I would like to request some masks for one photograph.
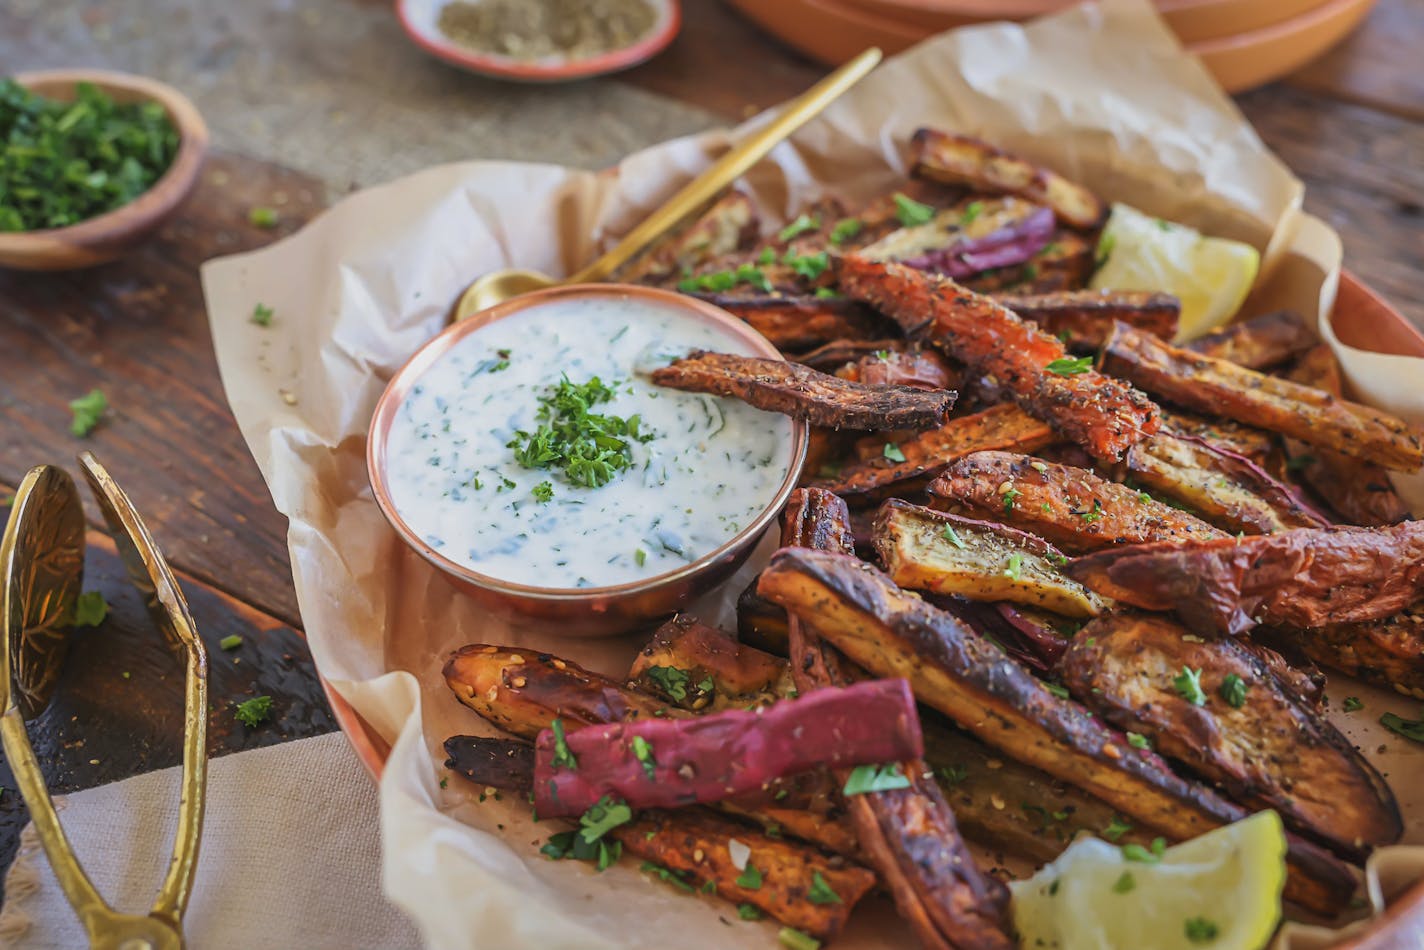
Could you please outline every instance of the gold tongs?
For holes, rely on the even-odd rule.
[[[144,916],[118,913],[103,900],[81,867],[60,824],[23,723],[43,711],[53,693],[67,650],[76,601],[82,586],[85,545],[85,519],[76,484],[64,470],[47,464],[32,469],[19,486],[0,548],[0,612],[5,626],[0,656],[0,740],[56,878],[97,950],[165,950],[184,946],[182,923],[196,871],[204,806],[206,770],[207,657],[187,605],[165,559],[125,493],[90,452],[78,458],[132,582],[144,593],[148,609],[172,647],[186,654],[185,727],[179,820],[168,871],[150,912]]]

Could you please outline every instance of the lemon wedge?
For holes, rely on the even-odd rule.
[[[1081,836],[1057,859],[1028,880],[1012,883],[1014,921],[1023,947],[1074,950],[1261,950],[1273,935],[1280,917],[1280,899],[1285,879],[1286,838],[1282,824],[1275,812],[1265,811],[1157,853],[1130,845],[1122,849],[1090,836]]]
[[[1182,303],[1177,341],[1191,340],[1224,324],[1234,316],[1250,290],[1259,270],[1260,256],[1253,246],[1223,238],[1207,237],[1192,228],[1153,217],[1124,204],[1114,204],[1098,244],[1097,258],[1104,261],[1089,283],[1095,289],[1160,291],[1176,295]]]

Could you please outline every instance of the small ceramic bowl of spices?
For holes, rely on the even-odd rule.
[[[172,87],[144,77],[100,70],[74,69],[28,73],[0,80],[0,258],[0,267],[30,270],[56,270],[89,267],[114,260],[160,226],[176,210],[195,185],[207,149],[208,131],[194,104]]]
[[[680,27],[680,10],[677,0],[397,0],[396,11],[407,34],[424,50],[452,65],[487,76],[530,82],[554,82],[574,80],[627,69],[649,59],[669,45]]]

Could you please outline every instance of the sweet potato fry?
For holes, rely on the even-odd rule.
[[[1396,523],[1412,517],[1407,506],[1395,491],[1388,474],[1382,467],[1327,449],[1309,447],[1296,439],[1286,439],[1286,448],[1291,460],[1291,468],[1349,523],[1366,526],[1376,526]],[[1321,344],[1304,355],[1287,376],[1292,380],[1338,397],[1342,396],[1342,383],[1337,362],[1329,346]]]
[[[1162,496],[1186,505],[1204,520],[1228,532],[1262,534],[1302,527],[1325,527],[1331,522],[1250,460],[1217,447],[1206,440],[1162,431],[1137,444],[1127,453],[1126,464],[1135,482]]]
[[[715,293],[692,293],[697,297],[722,308],[742,319],[784,352],[800,351],[842,340],[871,340],[884,336],[888,328],[886,322],[859,303],[841,298],[826,299],[810,296],[755,295]]]
[[[1001,524],[963,518],[893,499],[882,505],[876,524],[876,548],[887,573],[901,587],[962,596],[971,600],[1013,602],[1042,608],[1070,617],[1094,617],[1106,607],[1104,600],[1063,575],[1057,568],[1068,559],[1043,540]]]
[[[445,666],[444,677],[456,698],[491,723],[512,734],[531,740],[555,718],[561,718],[567,727],[610,722],[630,722],[649,717],[686,717],[690,713],[551,655],[512,648],[473,644],[454,652]],[[799,808],[770,806],[757,802],[742,807],[729,802],[722,805],[768,825],[779,825],[787,833],[849,857],[858,854],[854,834],[841,823],[833,810],[810,811]]]
[[[929,488],[934,508],[964,507],[972,516],[990,518],[1021,528],[1071,552],[1095,551],[1101,548],[1160,540],[1228,537],[1223,532],[1190,515],[1125,486],[1105,480],[1090,471],[1003,452],[979,452],[955,460]]]
[[[820,371],[833,374],[845,366],[880,352],[895,352],[908,348],[911,344],[901,338],[884,338],[873,340],[840,339],[825,344],[805,353],[787,358]]]
[[[1070,563],[1063,571],[1094,590],[1127,604],[1155,611],[1176,610],[1181,618],[1198,631],[1236,635],[1261,623],[1298,629],[1385,619],[1404,610],[1424,595],[1424,522],[1413,521],[1382,528],[1339,527],[1324,529],[1301,529],[1256,537],[1145,544],[1097,552]]]
[[[836,372],[837,376],[868,385],[882,386],[897,385],[933,391],[958,389],[961,375],[936,351],[913,344],[902,349],[877,351],[860,357]]]
[[[911,267],[961,279],[989,270],[1025,264],[1050,241],[1054,230],[1053,213],[1049,208],[1012,197],[977,199],[937,213],[925,224],[903,227],[858,250],[861,255],[878,260],[897,261]]]
[[[761,578],[759,590],[797,618],[814,622],[818,634],[871,674],[909,678],[917,698],[1002,752],[1081,788],[1173,840],[1182,840],[1244,816],[1246,812],[1203,786],[1177,777],[1156,754],[1132,748],[1122,734],[1109,729],[1072,701],[1061,699],[991,644],[973,634],[951,616],[902,591],[874,567],[844,555],[785,548],[775,554]],[[1289,847],[1288,898],[1322,911],[1338,910],[1353,889],[1354,881],[1346,869],[1319,848],[1293,838]]]
[[[691,224],[660,241],[620,270],[616,278],[624,282],[647,283],[680,273],[697,270],[708,261],[737,250],[755,239],[758,225],[756,213],[749,199],[739,192],[728,192]]]
[[[1274,808],[1288,825],[1354,861],[1362,860],[1368,847],[1392,843],[1403,833],[1398,807],[1382,777],[1332,725],[1279,683],[1266,665],[1228,637],[1204,640],[1163,616],[1121,610],[1092,622],[1072,642],[1058,668],[1071,694],[1117,727],[1146,736],[1163,756],[1180,762],[1251,809]]]
[[[630,671],[630,680],[645,691],[661,696],[673,704],[692,711],[718,711],[765,704],[786,695],[790,680],[784,661],[753,647],[741,643],[722,630],[705,625],[684,613],[664,623],[638,654]],[[691,666],[683,662],[686,656],[695,656],[699,660]],[[709,679],[716,685],[710,691],[703,688]],[[780,613],[784,625],[784,611],[769,605]]]
[[[1179,349],[1119,322],[1104,347],[1100,369],[1126,379],[1157,396],[1198,411],[1225,416],[1298,439],[1314,446],[1330,449],[1397,470],[1416,471],[1424,460],[1419,437],[1405,422],[1373,408],[1342,400],[1316,389],[1240,367],[1234,363]]]
[[[843,797],[862,848],[890,890],[898,910],[927,948],[974,948],[1011,950],[1013,942],[1007,935],[1008,892],[999,881],[980,873],[960,836],[956,819],[922,760],[916,757],[899,762],[909,786]],[[797,688],[805,695],[816,695],[830,688],[842,687],[865,677],[808,626],[804,616],[789,619],[791,668]],[[806,488],[793,494],[791,505],[800,538],[829,551],[844,550],[844,539],[849,531],[849,513],[842,501],[828,492]],[[837,769],[833,772],[842,784],[850,779],[849,769]]]
[[[831,428],[872,429],[927,429],[942,424],[957,395],[951,391],[931,392],[905,387],[878,387],[859,384],[823,374],[802,365],[760,358],[697,351],[651,373],[653,383],[677,389],[734,397],[763,410],[778,412]]]
[[[978,372],[995,378],[1022,408],[1102,460],[1117,460],[1126,449],[1159,427],[1159,411],[1146,397],[1119,381],[1104,376],[1068,358],[1062,343],[993,301],[951,281],[899,265],[849,255],[838,260],[838,280],[848,295],[865,301],[897,321],[909,336],[926,339]]]
[[[712,803],[758,791],[776,780],[816,770],[919,758],[924,749],[913,699],[906,682],[886,679],[859,683],[779,701],[755,710],[731,709],[687,719],[644,719],[637,722],[590,725],[564,734],[562,727],[542,730],[536,739],[534,802],[541,816],[564,817],[582,814],[608,795],[635,808],[670,808],[695,803]]]
[[[689,892],[709,892],[737,904],[750,904],[777,920],[825,940],[839,933],[854,906],[876,883],[872,872],[829,857],[811,847],[783,838],[774,838],[758,830],[695,807],[672,811],[646,810],[604,833],[619,844],[626,853],[658,867],[645,869],[670,872],[669,882]],[[527,795],[533,787],[532,747],[516,741],[457,736],[446,739],[447,767],[481,786],[491,786]],[[753,888],[736,883],[744,871],[731,861],[731,843],[739,842],[749,849],[748,863],[761,872],[761,886]],[[805,898],[818,874],[840,901],[817,903]]]
[[[1266,369],[1298,356],[1315,345],[1318,338],[1301,315],[1293,311],[1283,310],[1272,312],[1230,325],[1184,344],[1183,348],[1202,355],[1225,360],[1250,369]],[[1171,342],[1172,335],[1156,334]]]
[[[1272,434],[1260,429],[1221,419],[1210,419],[1195,414],[1164,409],[1162,413],[1163,429],[1178,435],[1200,439],[1225,450],[1244,457],[1274,476],[1279,477],[1283,461],[1276,438]]]
[[[1273,644],[1297,649],[1316,662],[1367,682],[1391,688],[1402,694],[1424,701],[1424,611],[1415,609],[1378,621],[1331,624],[1307,630],[1281,630],[1269,632]]]
[[[1050,206],[1061,221],[1074,227],[1088,229],[1096,227],[1105,218],[1106,208],[1098,198],[1085,188],[1070,181],[1053,171],[1038,166],[977,139],[922,127],[913,134],[911,145],[912,174],[943,183],[967,185],[979,190],[1016,194]]]
[[[1012,404],[1000,404],[974,414],[951,419],[942,426],[893,444],[893,451],[889,453],[882,447],[879,456],[844,467],[834,477],[816,480],[813,484],[832,491],[854,504],[863,504],[879,500],[891,494],[902,494],[919,489],[957,458],[979,451],[996,449],[1032,452],[1050,443],[1055,437],[1050,428]],[[888,456],[897,452],[905,458],[902,462]]]
[[[1110,334],[1114,322],[1119,320],[1168,341],[1175,336],[1181,303],[1171,294],[1140,291],[1077,290],[1042,294],[995,294],[994,300],[1022,318],[1032,321],[1048,333],[1062,340],[1068,348],[1076,351],[1096,350]]]

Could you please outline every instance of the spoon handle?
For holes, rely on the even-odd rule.
[[[736,144],[704,172],[685,186],[632,230],[613,248],[582,270],[566,279],[563,283],[585,283],[601,281],[712,199],[776,146],[824,109],[870,71],[882,58],[881,50],[871,47],[847,62],[790,103],[775,119],[743,141]]]

